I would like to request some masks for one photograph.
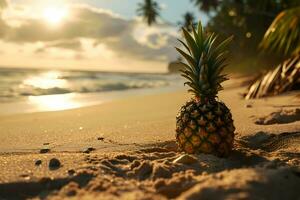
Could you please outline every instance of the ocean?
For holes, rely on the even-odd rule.
[[[183,86],[183,79],[177,74],[157,74],[135,73],[98,72],[90,71],[74,71],[52,70],[24,69],[18,69],[0,68],[0,114],[15,113],[48,111],[63,110],[98,104],[107,101],[118,98],[123,98],[128,96],[148,94],[174,90]]]

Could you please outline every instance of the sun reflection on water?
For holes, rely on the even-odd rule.
[[[68,86],[68,82],[65,80],[60,78],[61,74],[59,71],[50,71],[48,72],[42,73],[35,76],[30,77],[24,80],[23,83],[25,85],[31,86],[37,88],[46,89],[58,87],[60,88],[64,88]]]
[[[81,107],[81,106],[80,102],[76,101],[75,98],[75,94],[60,94],[58,95],[54,95],[34,96],[30,96],[29,98],[29,102],[35,106],[37,110],[50,111],[54,111],[71,109]]]
[[[29,103],[35,107],[35,110],[51,111],[64,110],[76,108],[80,107],[82,105],[76,99],[76,94],[72,93],[66,94],[43,95],[33,95],[28,97]],[[63,79],[61,72],[57,71],[50,71],[42,73],[29,77],[24,80],[22,85],[28,87],[43,89],[44,90],[56,88],[68,88],[69,84],[67,80]]]

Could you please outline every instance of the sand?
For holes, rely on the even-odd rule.
[[[179,109],[189,96],[183,91],[129,98],[100,105],[72,110],[64,111],[0,116],[0,199],[22,199],[31,198],[62,199],[66,198],[79,199],[300,199],[300,127],[299,114],[300,100],[296,97],[300,93],[292,93],[275,97],[246,101],[241,97],[246,88],[242,85],[244,78],[236,78],[226,83],[226,90],[221,93],[219,98],[231,108],[236,128],[236,137],[234,150],[229,158],[220,158],[210,155],[186,155],[178,151],[174,141],[175,117]],[[54,158],[58,159],[59,163],[55,163],[49,168],[50,160]]]

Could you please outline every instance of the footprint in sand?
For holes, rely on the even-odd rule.
[[[287,150],[288,149],[292,149],[297,152],[300,153],[300,132],[288,132],[282,133],[278,135],[265,133],[266,132],[259,132],[254,135],[248,136],[243,137],[242,139],[244,143],[248,148],[253,149],[260,149],[269,152],[271,152],[283,149]]]
[[[281,124],[291,123],[300,120],[300,110],[298,107],[297,109],[289,110],[283,110],[271,113],[270,115],[264,117],[260,117],[255,119],[255,124],[262,125]]]

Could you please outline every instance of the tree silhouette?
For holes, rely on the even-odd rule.
[[[220,2],[218,1],[220,0],[191,0],[197,7],[198,5],[200,9],[205,12],[208,13],[213,10],[216,10]]]
[[[179,22],[179,25],[184,28],[186,28],[190,33],[192,30],[192,26],[194,26],[196,24],[195,19],[195,18],[194,14],[190,12],[186,12],[183,16],[183,22]]]
[[[158,3],[152,0],[144,0],[144,2],[138,4],[137,14],[140,16],[142,16],[145,21],[146,21],[149,26],[153,25],[152,24],[157,22],[157,18],[159,15],[160,8],[159,7]]]

